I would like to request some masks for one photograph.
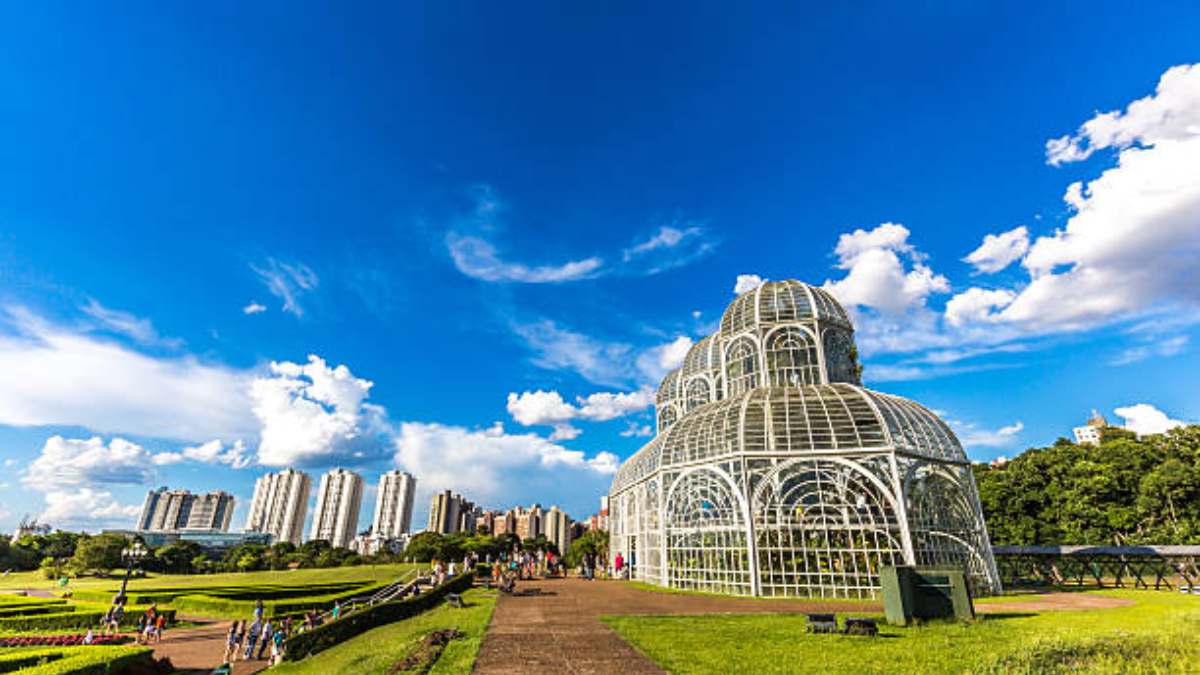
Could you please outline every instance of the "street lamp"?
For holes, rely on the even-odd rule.
[[[119,601],[124,602],[126,588],[134,565],[147,555],[147,550],[144,546],[141,541],[135,541],[132,545],[124,548],[121,553],[123,559],[127,561],[127,570],[119,593],[117,597]]]

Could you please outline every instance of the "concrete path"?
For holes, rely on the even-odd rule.
[[[618,673],[663,673],[661,669],[622,639],[598,618],[607,615],[682,615],[727,613],[880,612],[883,608],[877,603],[827,603],[805,600],[772,600],[677,594],[638,589],[619,581],[586,581],[572,578],[522,582],[518,583],[518,594],[538,590],[538,594],[509,596],[501,595],[484,639],[474,670],[483,675],[521,673],[597,674]]]
[[[192,617],[181,617],[179,619],[204,624],[193,628],[167,630],[162,641],[153,645],[155,657],[168,657],[179,673],[208,673],[221,664],[225,645],[226,635],[231,622],[227,620],[215,620]],[[246,675],[258,672],[267,668],[267,659],[245,661],[240,659],[234,663],[234,675]]]

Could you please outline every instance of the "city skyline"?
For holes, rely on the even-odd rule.
[[[639,18],[483,6],[471,22],[449,7],[342,8],[337,19],[361,31],[364,41],[335,40],[321,11],[277,14],[247,7],[240,26],[212,23],[193,7],[153,6],[135,23],[96,7],[12,6],[0,10],[0,43],[17,56],[0,64],[0,81],[18,102],[0,109],[0,171],[6,177],[0,230],[0,529],[12,530],[26,513],[60,528],[95,531],[137,523],[148,491],[162,484],[197,494],[220,488],[235,500],[231,530],[251,520],[259,477],[291,467],[314,478],[339,466],[370,479],[396,469],[417,477],[412,522],[427,523],[431,497],[448,489],[496,509],[539,501],[587,517],[621,465],[654,434],[653,388],[719,323],[726,304],[766,280],[796,279],[827,291],[852,315],[865,385],[920,401],[949,423],[972,460],[987,461],[1073,436],[1093,408],[1114,424],[1150,432],[1200,418],[1195,392],[1200,305],[1193,263],[1200,258],[1200,81],[1193,25],[1155,6],[1079,14],[1065,7],[976,7],[951,14],[925,9],[780,8],[776,17],[743,8],[683,8],[647,7]],[[311,534],[319,486],[312,485],[286,529]],[[372,523],[379,484],[367,480],[354,519]],[[271,26],[254,45],[244,39],[245,25]],[[1069,22],[1075,30],[1047,41],[1047,28]]]

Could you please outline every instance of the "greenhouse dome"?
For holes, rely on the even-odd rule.
[[[975,594],[998,593],[1000,586],[969,462],[954,433],[938,416],[915,402],[862,388],[852,325],[842,306],[824,290],[791,280],[767,283],[734,299],[724,314],[718,332],[693,345],[680,368],[667,374],[656,393],[657,436],[620,466],[610,490],[610,556],[623,555],[633,578],[667,587],[764,596],[868,597],[879,591],[879,569],[887,564],[964,568]]]

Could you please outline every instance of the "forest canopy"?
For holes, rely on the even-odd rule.
[[[1078,445],[1064,438],[1045,448],[1031,448],[1003,465],[976,464],[974,468],[989,534],[993,545],[1135,545],[1200,544],[1200,425],[1191,425],[1140,438],[1124,429],[1105,427],[1100,446]]]

